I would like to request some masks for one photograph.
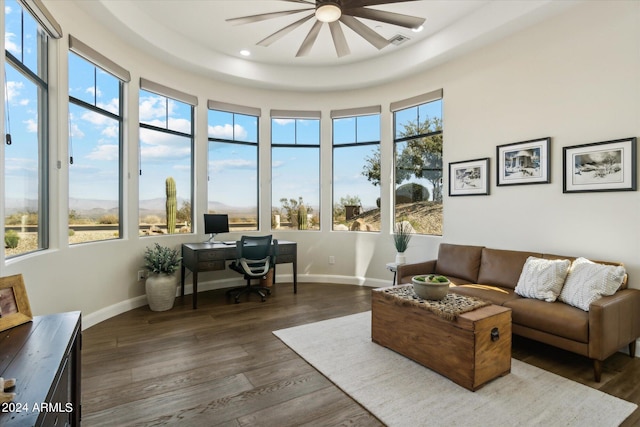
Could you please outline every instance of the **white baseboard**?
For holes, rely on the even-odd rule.
[[[86,329],[112,317],[142,306],[147,304],[146,295],[142,295],[105,307],[99,310],[82,316],[82,330]],[[300,286],[300,282],[315,283],[329,283],[355,285],[373,287],[382,287],[391,285],[389,281],[361,277],[328,275],[304,275],[298,274],[298,282],[299,291],[305,291]],[[198,286],[199,292],[217,289],[227,288],[237,286],[242,286],[245,282],[241,279],[222,279],[224,280],[204,281],[199,281]],[[277,275],[276,280],[277,283],[291,283],[293,280],[293,275],[289,274]],[[185,284],[185,294],[191,294],[193,289],[191,284]],[[180,290],[179,286],[175,295],[179,295]]]

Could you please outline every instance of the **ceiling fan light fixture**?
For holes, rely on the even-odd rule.
[[[331,2],[325,2],[316,8],[315,15],[318,20],[322,22],[329,23],[334,22],[340,19],[342,12],[340,7],[337,3]]]

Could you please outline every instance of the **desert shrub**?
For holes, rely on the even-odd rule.
[[[69,229],[68,232],[68,236],[70,237],[75,235],[75,231],[73,229]]]
[[[119,223],[119,219],[117,215],[109,214],[105,215],[104,215],[98,219],[98,223],[101,224],[117,224]]]
[[[149,224],[159,224],[161,223],[161,219],[159,216],[155,215],[148,215],[142,218],[142,223]]]
[[[16,231],[14,230],[7,230],[6,229],[4,241],[5,239],[5,246],[12,249],[18,248],[17,247],[19,243],[20,237]]]

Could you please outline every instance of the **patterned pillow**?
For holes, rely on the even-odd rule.
[[[574,260],[563,288],[558,299],[563,302],[581,309],[585,311],[589,311],[589,307],[592,302],[606,295],[613,295],[619,288],[626,273],[624,266],[614,266],[595,263],[587,259],[581,257]]]
[[[560,293],[572,261],[565,259],[552,260],[529,256],[526,261],[516,287],[515,292],[520,296],[554,302]]]

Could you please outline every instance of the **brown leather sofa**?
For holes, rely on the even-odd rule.
[[[569,257],[530,252],[493,249],[480,246],[458,245],[442,243],[439,248],[438,259],[417,263],[400,265],[397,269],[398,284],[410,283],[413,276],[421,274],[439,274],[448,277],[452,283],[451,290],[456,293],[475,297],[512,309],[512,330],[515,334],[573,352],[590,358],[593,362],[595,381],[600,382],[603,361],[622,348],[628,345],[630,357],[635,357],[636,340],[640,335],[640,290],[627,288],[627,275],[614,295],[602,297],[590,304],[588,312],[559,301],[549,302],[532,298],[523,298],[514,292],[524,265],[529,256],[551,259],[568,259],[573,261],[574,257]],[[622,265],[618,263],[597,261],[604,264]]]

